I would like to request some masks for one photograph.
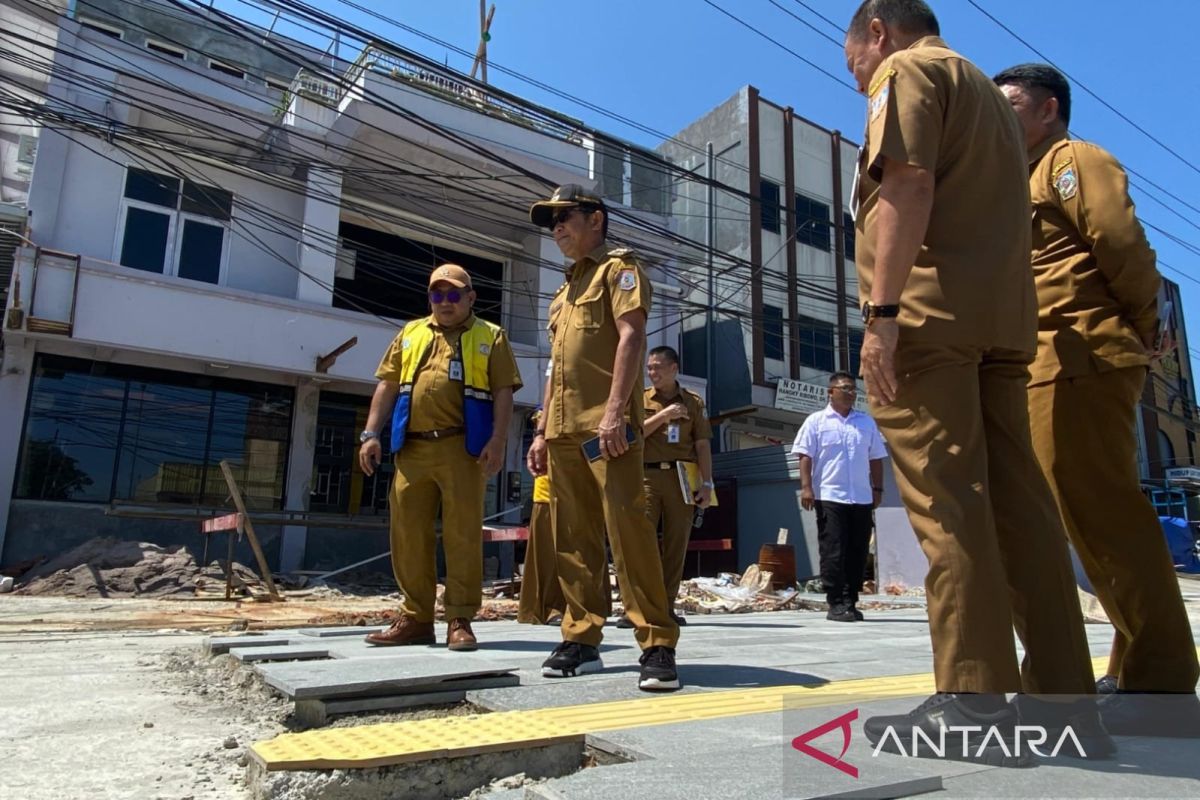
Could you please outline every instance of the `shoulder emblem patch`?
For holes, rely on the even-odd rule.
[[[622,269],[618,275],[618,285],[620,289],[627,291],[631,291],[637,287],[637,277],[635,271],[631,269]]]
[[[1056,174],[1053,180],[1054,187],[1063,201],[1069,200],[1076,195],[1078,187],[1078,182],[1073,168],[1068,167]]]
[[[869,102],[869,118],[873,121],[880,115],[886,106],[890,95],[890,85],[886,84],[876,95],[872,96]]]
[[[479,346],[479,350],[480,354],[486,356],[490,354],[491,350],[491,346],[486,343],[481,343]]]
[[[633,248],[621,247],[609,251],[609,256],[621,257],[634,254]]]
[[[407,338],[403,338],[401,344],[402,350],[406,350],[410,348],[410,340]]]

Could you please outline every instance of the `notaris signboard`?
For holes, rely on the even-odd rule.
[[[823,409],[828,403],[828,386],[820,384],[784,378],[778,380],[774,406],[777,409],[807,414]],[[855,402],[855,409],[866,413],[868,409],[864,397],[860,395]]]

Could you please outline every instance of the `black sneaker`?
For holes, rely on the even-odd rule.
[[[1200,700],[1195,693],[1141,693],[1122,691],[1117,693],[1104,696],[1099,703],[1100,712],[1105,728],[1113,735],[1122,736],[1173,737],[1178,738],[1200,738]]]
[[[687,625],[688,623],[686,618],[675,611],[671,609],[670,615],[673,620],[676,624],[680,626]]]
[[[544,677],[574,677],[578,675],[597,672],[603,669],[603,664],[598,651],[596,647],[570,641],[564,641],[558,645],[547,660],[542,664],[542,673]]]
[[[627,615],[622,615],[615,624],[615,628],[626,629],[633,629],[635,626],[631,619]]]
[[[855,605],[851,605],[850,610],[856,621],[864,621],[864,616],[860,610],[859,611]]]
[[[1114,694],[1119,691],[1118,678],[1112,675],[1106,675],[1096,681],[1096,693],[1101,695]]]
[[[674,648],[663,646],[653,646],[646,649],[638,660],[641,665],[639,688],[646,691],[672,691],[680,688],[675,662],[675,652]]]
[[[1112,758],[1118,749],[1101,720],[1098,705],[1098,699],[1094,696],[1081,697],[1068,701],[1064,698],[1057,702],[1045,700],[1030,695],[1020,694],[1014,698],[1013,704],[1022,726],[1038,726],[1045,730],[1047,741],[1037,749],[1048,755],[1057,748],[1058,755],[1081,759],[1100,760]],[[1078,743],[1078,748],[1068,739],[1062,738],[1068,726]]]
[[[953,693],[936,693],[908,714],[870,717],[864,721],[864,732],[871,745],[883,751],[911,757],[934,758],[1005,767],[1026,767],[1035,763],[1030,754],[1017,751],[1015,729],[1019,719],[1016,713],[1001,697],[995,699],[995,710],[983,710],[984,696],[961,695]],[[930,748],[930,742],[941,752]],[[919,727],[921,734],[913,733]]]
[[[846,622],[854,622],[859,620],[853,612],[850,607],[842,604],[831,604],[827,614],[826,619],[831,621]]]

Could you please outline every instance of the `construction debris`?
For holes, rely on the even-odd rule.
[[[150,543],[96,537],[25,573],[15,593],[26,595],[54,595],[70,597],[148,597],[193,596],[214,593],[223,594],[225,578],[222,564],[216,561],[202,569],[185,546],[164,547]],[[234,582],[253,595],[265,591],[255,573],[236,561],[233,566]]]
[[[677,606],[689,612],[702,614],[723,613],[744,613],[781,610],[789,606],[797,597],[796,588],[790,587],[774,590],[770,589],[773,576],[771,572],[761,570],[755,565],[751,565],[742,576],[731,573],[721,573],[715,578],[696,578],[685,582],[681,587],[681,595],[677,602]]]

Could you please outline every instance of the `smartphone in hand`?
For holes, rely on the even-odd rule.
[[[602,455],[600,447],[600,440],[598,436],[584,441],[581,446],[584,454],[588,461],[593,462],[601,459]],[[636,440],[636,434],[631,425],[627,423],[625,426],[625,434],[626,442],[631,446]]]

